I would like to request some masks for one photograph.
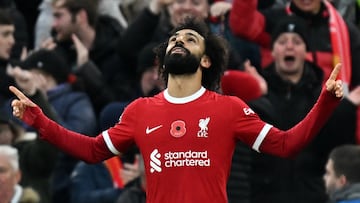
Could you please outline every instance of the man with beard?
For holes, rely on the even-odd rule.
[[[282,131],[263,121],[239,98],[221,95],[213,91],[218,86],[218,82],[226,63],[226,49],[224,40],[210,33],[204,22],[189,19],[173,30],[170,39],[158,48],[159,66],[163,70],[167,80],[167,89],[153,97],[139,98],[128,105],[121,116],[118,123],[104,131],[95,138],[87,137],[68,130],[47,118],[42,112],[40,108],[28,99],[24,94],[14,87],[9,88],[18,98],[12,101],[13,115],[39,130],[41,138],[55,145],[70,154],[90,163],[95,163],[123,153],[135,143],[139,148],[144,160],[147,185],[146,190],[147,203],[172,202],[209,202],[223,203],[227,202],[226,187],[233,153],[236,141],[242,141],[257,151],[283,157],[291,157],[298,153],[313,137],[324,124],[338,104],[343,96],[341,81],[335,79],[342,65],[336,66],[325,86],[316,104],[307,117],[288,131]]]
[[[125,64],[116,52],[116,43],[121,37],[122,29],[118,21],[113,18],[106,15],[99,15],[97,11],[98,7],[97,1],[79,0],[52,0],[53,21],[52,26],[54,37],[43,42],[42,47],[48,49],[52,49],[61,54],[72,68],[72,72],[76,74],[78,81],[82,81],[84,91],[89,95],[97,115],[105,105],[110,102],[115,100],[126,101],[132,99],[133,89],[132,87],[135,80],[135,71]]]

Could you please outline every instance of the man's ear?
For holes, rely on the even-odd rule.
[[[211,62],[210,58],[206,55],[203,55],[200,62],[201,67],[205,68],[209,68],[211,66]]]
[[[80,23],[84,22],[87,22],[88,20],[86,11],[83,9],[82,9],[76,14],[76,18],[77,22],[82,22]]]
[[[339,182],[339,183],[341,186],[342,187],[348,184],[348,183],[347,179],[345,175],[340,175],[339,180],[338,178]]]

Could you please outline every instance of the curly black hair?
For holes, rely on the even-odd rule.
[[[221,77],[224,71],[227,66],[228,60],[228,45],[226,40],[220,36],[211,33],[205,21],[193,18],[186,18],[183,23],[176,27],[170,32],[170,36],[171,36],[180,30],[186,29],[190,29],[195,31],[203,37],[205,41],[205,55],[209,56],[211,63],[211,67],[202,69],[202,86],[210,90],[218,90]],[[166,53],[166,49],[168,45],[168,40],[159,45],[156,49],[156,53],[159,60],[159,71],[163,70],[164,60]],[[168,75],[162,74],[165,81],[168,79]]]

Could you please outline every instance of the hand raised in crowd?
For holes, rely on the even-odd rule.
[[[28,51],[27,47],[23,47],[21,52],[20,59],[22,61],[26,59],[28,55]]]
[[[258,72],[255,67],[251,64],[250,60],[247,59],[244,63],[244,71],[249,74],[253,76],[257,81],[260,87],[261,92],[263,95],[267,94],[268,90],[268,86],[266,81]]]
[[[337,80],[337,77],[340,71],[342,65],[341,64],[337,64],[332,71],[328,79],[325,84],[326,86],[327,91],[328,91],[334,94],[336,97],[341,98],[344,96],[343,89],[342,81],[341,80]]]
[[[28,70],[24,70],[19,67],[7,67],[7,74],[12,77],[13,77],[17,85],[25,94],[30,96],[35,94],[36,90],[41,88],[45,83],[46,81],[43,75],[39,74],[34,74]]]
[[[89,60],[89,52],[88,50],[75,34],[72,34],[72,40],[75,46],[75,47],[77,54],[77,67],[79,67],[81,66]]]
[[[230,11],[232,7],[232,3],[223,1],[218,1],[220,2],[214,2],[210,7],[210,15],[214,17],[218,17],[223,16],[228,12]]]
[[[149,4],[149,8],[151,12],[155,14],[159,14],[163,8],[164,8],[169,4],[170,4],[175,1],[173,0],[151,0]]]
[[[49,38],[48,38],[41,43],[40,47],[44,49],[53,50],[57,45],[53,38],[51,37]]]
[[[136,155],[134,163],[124,163],[121,172],[121,177],[125,185],[135,179],[140,176],[140,172],[139,163],[140,155]]]
[[[13,115],[18,118],[21,119],[22,119],[25,111],[28,107],[34,107],[38,106],[34,103],[20,91],[20,90],[13,86],[10,86],[9,89],[12,92],[16,95],[17,99],[14,99],[11,103],[11,104],[13,111]]]
[[[352,102],[355,106],[359,106],[360,104],[360,86],[358,86],[356,87],[350,91],[351,92],[347,95],[347,99]]]

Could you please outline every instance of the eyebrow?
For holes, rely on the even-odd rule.
[[[197,34],[197,35],[191,32],[187,32],[186,34],[185,32],[185,35],[190,36],[192,36],[198,39],[199,39],[199,38],[204,40],[204,37],[200,35],[200,34],[196,32]],[[177,32],[172,36],[177,36],[180,34]]]

